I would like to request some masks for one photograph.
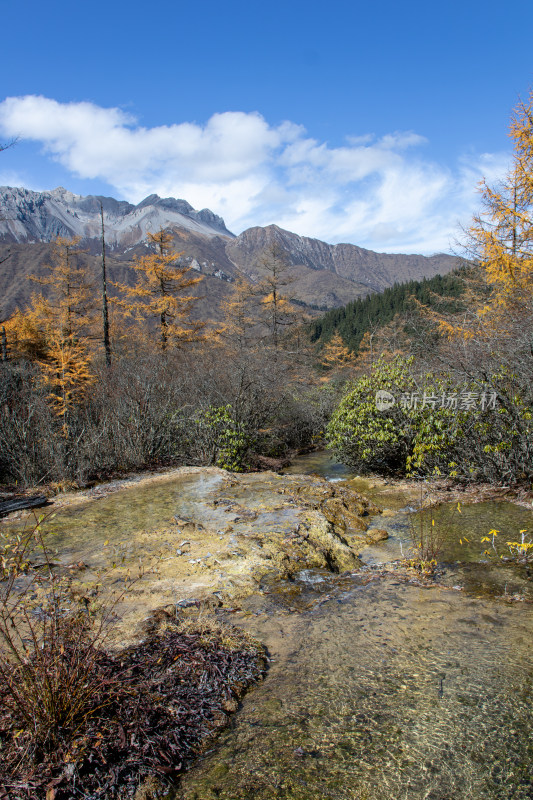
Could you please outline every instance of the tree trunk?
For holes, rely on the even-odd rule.
[[[5,363],[8,359],[7,344],[7,338],[6,333],[5,326],[2,326],[1,331],[1,360]]]
[[[107,289],[105,250],[105,236],[104,225],[103,204],[100,203],[101,220],[102,242],[102,311],[103,329],[104,347],[107,367],[111,367],[111,349],[109,327]]]

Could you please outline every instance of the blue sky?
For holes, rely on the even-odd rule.
[[[127,2],[94,0],[89,4],[21,0],[3,7],[2,88],[0,96],[0,141],[19,135],[18,145],[0,154],[0,183],[42,190],[62,185],[80,194],[101,193],[137,202],[151,192],[185,198],[197,208],[208,207],[223,216],[236,234],[250,225],[275,223],[296,232],[333,242],[348,241],[380,251],[427,253],[450,249],[462,223],[466,225],[478,201],[476,185],[484,175],[491,183],[504,173],[511,149],[507,134],[510,113],[519,96],[526,97],[533,82],[532,31],[533,5],[530,0],[419,2],[271,2],[267,5],[231,0],[227,3]]]

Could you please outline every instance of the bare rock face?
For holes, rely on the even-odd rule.
[[[146,198],[137,205],[107,197],[76,195],[61,187],[48,192],[34,192],[25,188],[0,187],[0,241],[13,243],[28,242],[49,242],[58,236],[70,237],[79,236],[84,240],[99,239],[101,234],[101,204],[103,208],[107,243],[111,248],[130,247],[146,239],[147,232],[174,226],[208,236],[223,235],[229,237],[234,236],[227,229],[222,218],[207,209],[196,211],[187,201],[173,198],[161,198],[154,194]]]
[[[458,265],[458,258],[444,254],[437,254],[432,256],[378,253],[347,243],[332,245],[317,239],[297,235],[273,225],[264,228],[256,227],[248,229],[227,243],[226,252],[232,260],[247,272],[261,272],[258,266],[258,255],[274,248],[283,254],[289,264],[305,274],[309,270],[321,272],[327,271],[337,278],[341,288],[345,281],[359,288],[359,297],[363,286],[368,291],[381,291],[397,282],[403,282],[446,273]]]

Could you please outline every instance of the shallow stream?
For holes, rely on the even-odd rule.
[[[183,779],[175,797],[181,800],[273,800],[279,798],[306,800],[493,800],[533,798],[533,603],[510,600],[513,595],[533,599],[533,585],[524,571],[484,554],[487,545],[479,540],[492,529],[500,529],[501,541],[515,539],[518,530],[533,526],[533,512],[508,503],[484,503],[470,506],[444,505],[421,522],[440,532],[441,557],[445,564],[432,588],[423,588],[391,573],[383,575],[382,565],[406,554],[420,530],[420,520],[411,510],[414,498],[404,491],[355,479],[353,485],[390,511],[374,523],[389,530],[389,539],[361,554],[369,568],[349,578],[306,571],[288,592],[285,604],[273,602],[254,600],[239,621],[269,645],[273,663],[263,684],[250,693],[212,753],[207,754]],[[325,454],[312,454],[297,461],[290,471],[313,472],[334,480],[350,478],[348,471]]]
[[[316,472],[334,480],[346,480],[387,510],[370,524],[388,530],[389,539],[362,552],[365,568],[354,574],[336,576],[325,571],[305,570],[282,585],[263,586],[264,594],[254,595],[227,617],[267,642],[272,662],[264,682],[251,691],[214,748],[183,778],[173,797],[180,800],[273,800],[279,798],[306,800],[532,800],[533,796],[533,583],[527,572],[500,559],[507,552],[505,542],[516,539],[520,530],[533,528],[533,511],[507,503],[449,504],[420,516],[412,511],[417,499],[403,488],[354,479],[326,453],[301,457],[291,471]],[[194,516],[213,526],[225,513],[211,503],[221,479],[196,475],[147,487],[131,488],[62,514],[54,519],[58,549],[64,558],[82,557],[110,539],[110,546],[127,549],[133,531],[146,532],[146,547],[157,538],[149,532],[164,530],[174,516]],[[407,554],[420,537],[421,528],[437,538],[442,566],[432,586],[424,587],[404,572],[391,571],[391,563]],[[499,530],[493,544],[480,541],[492,530]]]
[[[473,599],[454,589],[426,589],[404,584],[391,578],[352,582],[351,586],[329,594],[323,603],[294,620],[279,618],[275,622],[259,617],[249,628],[268,637],[274,660],[265,682],[250,693],[215,750],[185,777],[177,796],[188,800],[294,798],[305,800],[361,798],[390,800],[429,798],[436,800],[532,797],[533,731],[531,634],[533,630],[533,608]]]

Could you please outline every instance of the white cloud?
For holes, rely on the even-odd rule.
[[[196,208],[208,207],[224,216],[229,228],[238,232],[249,226],[275,223],[298,233],[331,241],[350,241],[373,249],[390,251],[433,252],[450,248],[459,221],[467,223],[477,201],[476,186],[484,173],[490,181],[503,175],[508,154],[487,154],[463,159],[453,170],[418,156],[418,148],[427,141],[414,132],[395,132],[378,139],[369,134],[347,138],[345,146],[333,147],[309,137],[302,126],[289,121],[273,127],[259,113],[227,112],[215,114],[203,125],[187,122],[147,128],[140,125],[134,117],[117,108],[103,108],[88,102],[62,103],[41,96],[9,97],[0,104],[0,130],[5,137],[15,136],[40,142],[45,152],[80,179],[100,179],[115,187],[118,195],[136,203],[151,193],[185,198]]]

